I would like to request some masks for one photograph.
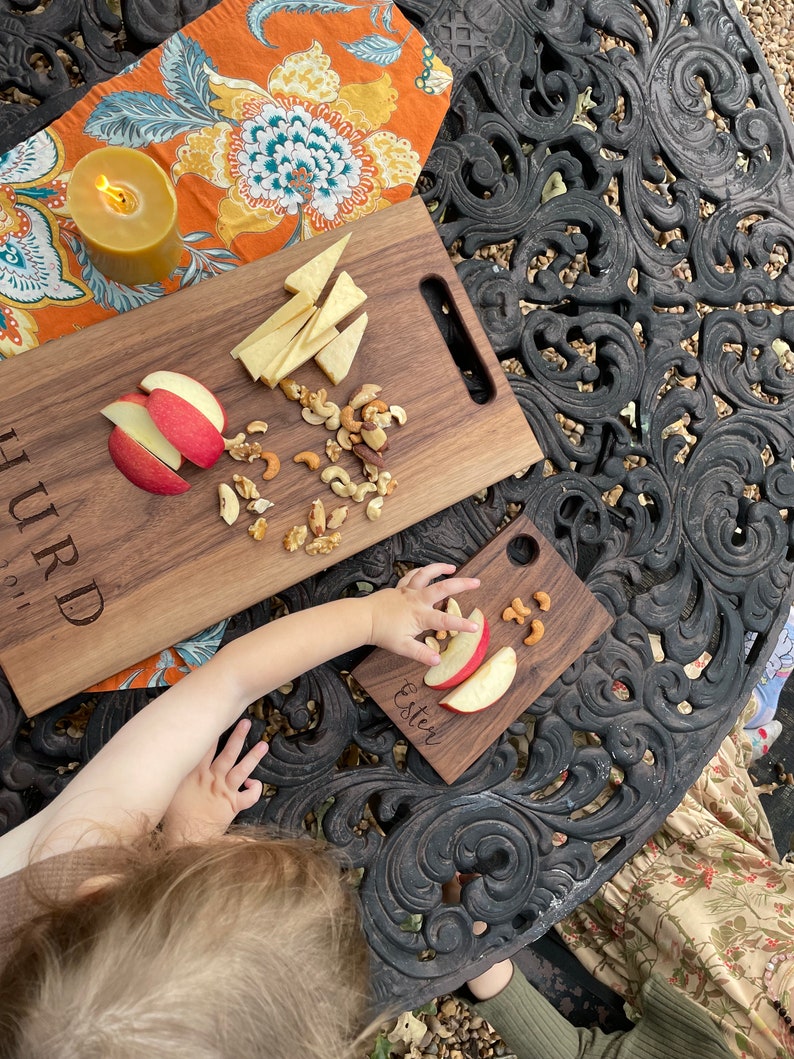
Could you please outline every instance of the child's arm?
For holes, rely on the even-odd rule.
[[[252,701],[327,660],[362,645],[373,644],[429,665],[438,662],[438,655],[414,637],[427,629],[474,630],[473,623],[435,608],[444,598],[477,587],[478,580],[460,577],[433,583],[433,579],[452,573],[455,568],[445,563],[413,570],[392,589],[385,589],[362,598],[341,599],[296,613],[267,624],[225,646],[213,658],[150,703],[132,719],[87,763],[47,808],[0,839],[0,876],[24,867],[31,855],[48,856],[81,846],[103,844],[109,832],[122,838],[141,833],[159,824],[182,779],[190,773]]]

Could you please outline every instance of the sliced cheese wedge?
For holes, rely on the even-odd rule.
[[[320,313],[317,313],[289,344],[281,359],[270,365],[259,377],[271,388],[275,387],[281,379],[287,376],[309,360],[339,333],[335,327],[326,328],[321,331],[315,326]]]
[[[305,291],[299,291],[260,325],[233,348],[229,353],[233,358],[237,358],[242,350],[277,330],[299,315],[314,304],[314,300]]]
[[[350,238],[350,233],[342,238],[299,268],[288,275],[284,284],[286,290],[294,292],[303,292],[309,295],[313,301],[317,300],[341,256]]]
[[[245,347],[240,351],[238,359],[246,368],[253,379],[258,379],[271,363],[275,363],[285,351],[290,342],[316,311],[315,306],[311,305],[298,315],[271,333]]]
[[[317,320],[317,331],[334,326],[365,302],[367,298],[366,293],[357,286],[347,272],[343,271],[339,275],[320,309]]]
[[[368,315],[365,311],[354,321],[326,345],[321,350],[315,357],[315,361],[335,386],[348,375],[368,322]]]

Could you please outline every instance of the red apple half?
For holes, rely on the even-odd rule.
[[[149,492],[164,495],[175,495],[187,491],[190,487],[189,483],[118,426],[114,426],[108,438],[108,449],[111,457],[118,470],[133,484]]]
[[[517,670],[517,658],[515,650],[508,645],[497,651],[462,683],[449,692],[439,704],[454,713],[476,713],[489,707],[501,698],[512,684]]]
[[[458,685],[477,669],[485,655],[490,637],[490,629],[486,618],[479,608],[475,608],[468,616],[468,620],[475,622],[479,625],[476,632],[459,632],[451,641],[445,651],[441,654],[439,664],[429,668],[423,679],[426,685],[435,689],[446,689]]]
[[[224,450],[224,437],[206,415],[185,399],[169,390],[154,388],[147,398],[146,408],[158,430],[191,462],[203,468],[211,467]]]
[[[100,412],[132,438],[147,449],[174,470],[178,470],[183,462],[182,454],[162,435],[153,422],[146,408],[147,396],[141,393],[136,392],[126,394],[102,408]]]
[[[227,418],[225,410],[213,393],[202,383],[188,375],[168,370],[156,370],[146,375],[139,385],[142,390],[149,394],[156,389],[167,390],[177,395],[192,405],[206,416],[219,432],[223,433],[227,425]]]

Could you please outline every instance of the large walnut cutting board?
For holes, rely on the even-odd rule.
[[[507,644],[516,650],[518,661],[517,675],[504,697],[483,711],[466,715],[453,713],[438,704],[446,693],[428,688],[422,681],[427,668],[382,650],[374,650],[352,673],[413,745],[447,783],[453,783],[535,699],[612,624],[612,618],[526,515],[517,517],[459,569],[460,574],[480,578],[481,586],[458,600],[464,615],[479,606],[488,622],[491,636],[485,659]],[[503,621],[502,614],[516,596],[532,609],[523,626],[513,620]],[[522,642],[534,617],[544,622],[543,638],[530,647]],[[547,592],[552,604],[547,612],[541,612],[532,595],[538,591]]]
[[[364,381],[380,383],[386,400],[406,408],[408,423],[391,427],[388,466],[399,483],[377,522],[366,519],[363,505],[353,505],[339,548],[328,556],[285,552],[280,541],[291,525],[305,523],[310,503],[319,495],[332,504],[340,502],[317,475],[291,460],[303,448],[323,453],[327,430],[302,421],[299,406],[252,379],[228,351],[288,299],[282,284],[287,274],[339,238],[339,232],[325,234],[0,364],[0,663],[27,713],[31,715],[149,655],[364,548],[537,461],[542,456],[421,200],[413,199],[351,225],[352,236],[339,265],[368,293],[369,326],[349,378],[334,388],[313,363],[294,374],[311,389],[327,385],[331,399],[343,405],[352,388]],[[192,488],[176,498],[150,495],[130,484],[113,466],[106,450],[110,426],[99,411],[157,367],[189,373],[213,389],[228,411],[230,436],[255,419],[267,420],[266,448],[279,454],[283,470],[260,490],[273,503],[266,540],[257,543],[247,534],[248,516],[230,529],[218,517],[217,486],[246,468],[226,455],[210,470],[182,469]],[[492,395],[484,405],[474,403],[419,288],[428,276],[440,282],[469,339]],[[359,460],[346,452],[345,465],[361,479]]]

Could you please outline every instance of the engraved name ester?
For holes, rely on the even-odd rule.
[[[94,579],[80,584],[84,575],[75,571],[80,559],[78,549],[70,533],[42,548],[30,550],[30,555],[42,572],[45,583],[54,577],[53,586],[59,589],[53,596],[58,612],[65,621],[74,626],[87,626],[98,620],[104,609],[104,598]],[[7,508],[8,514],[22,535],[31,526],[50,518],[59,519],[60,515],[43,482],[39,481],[9,498]],[[31,462],[14,429],[6,429],[0,436],[0,476],[7,470]],[[0,586],[11,592],[13,600],[20,600],[24,593],[19,587],[18,577],[11,573],[2,573],[10,567],[7,559],[0,559]],[[21,610],[30,605],[30,601],[17,602],[16,609]]]

